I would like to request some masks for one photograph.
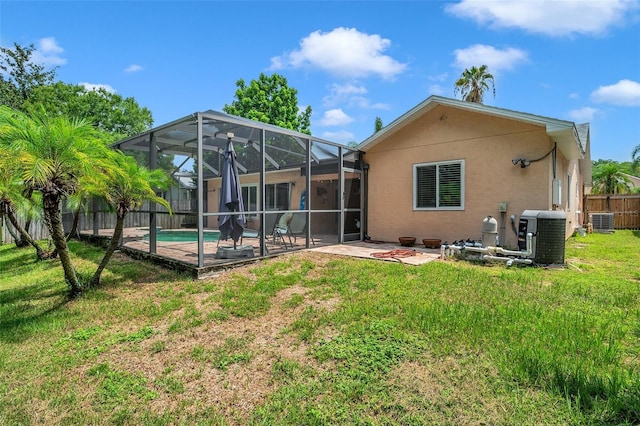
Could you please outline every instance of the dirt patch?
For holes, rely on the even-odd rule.
[[[331,310],[340,303],[338,298],[317,299],[312,293],[313,289],[297,284],[277,292],[270,300],[271,306],[265,314],[255,318],[230,317],[220,320],[205,320],[202,324],[176,332],[170,330],[171,324],[185,315],[186,308],[172,312],[152,326],[154,332],[153,336],[139,342],[116,344],[91,365],[104,363],[114,370],[144,377],[157,396],[147,403],[153,413],[178,412],[214,407],[217,413],[236,424],[245,424],[254,407],[265,402],[266,397],[278,387],[273,375],[274,363],[284,360],[293,362],[300,366],[320,371],[324,368],[309,355],[310,346],[287,331],[309,306],[322,310]],[[239,275],[254,281],[256,265],[248,265],[221,273],[213,282],[194,281],[193,286],[217,285],[215,290],[183,295],[187,305],[195,306],[199,318],[207,318],[208,314],[221,309],[218,303],[211,301],[212,296]],[[158,292],[176,290],[172,287],[165,288],[142,285],[133,290],[111,289],[115,293],[122,291],[128,294],[115,297],[140,298],[158,298]],[[291,270],[303,267],[304,260],[312,260],[316,266],[310,270],[310,275],[327,262],[329,256],[301,253],[291,260]],[[228,356],[242,355],[246,357],[237,362],[233,360],[221,367],[211,354],[224,352],[230,341],[240,343],[240,348],[229,350]],[[91,366],[85,366],[75,371],[77,382],[89,387],[88,370]],[[122,324],[123,330],[134,331],[146,324]],[[179,384],[177,391],[165,386],[167,382]],[[87,394],[95,394],[95,389],[87,389]]]

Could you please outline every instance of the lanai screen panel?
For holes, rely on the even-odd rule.
[[[162,229],[194,228],[199,232],[217,229],[218,200],[224,151],[228,141],[232,141],[236,154],[249,228],[266,231],[264,221],[270,224],[274,211],[304,214],[310,210],[325,211],[310,217],[311,229],[321,234],[335,234],[330,240],[337,241],[339,205],[334,204],[337,187],[326,188],[327,193],[317,189],[327,182],[335,186],[339,178],[338,167],[342,146],[293,131],[262,123],[213,111],[207,111],[188,116],[119,142],[114,146],[137,158],[139,163],[150,168],[163,168],[175,179],[175,186],[160,194],[171,203],[174,214],[170,216],[159,206],[144,208],[139,211],[155,218],[156,226]],[[196,256],[190,258],[202,267],[206,247],[199,243]],[[155,250],[153,232],[149,232],[150,252],[163,255]],[[153,221],[142,218],[138,222],[151,227]],[[314,217],[322,224],[313,225]],[[203,118],[198,124],[198,116]]]

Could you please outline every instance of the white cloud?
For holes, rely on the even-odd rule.
[[[319,122],[319,125],[324,126],[342,126],[353,122],[353,118],[352,118],[342,111],[343,110],[339,108],[325,111],[322,117]]]
[[[322,134],[322,138],[331,141],[340,143],[344,143],[355,142],[355,137],[353,133],[346,130],[342,130],[334,132],[329,131]]]
[[[431,95],[440,95],[440,96],[444,95],[450,91],[451,90],[446,89],[442,86],[437,84],[433,84],[428,87],[428,94]]]
[[[355,107],[363,109],[388,110],[390,108],[389,104],[381,103],[382,102],[372,103],[369,98],[356,96],[350,99],[348,104],[352,107]]]
[[[595,116],[599,111],[598,109],[590,107],[585,107],[569,111],[569,115],[573,121],[580,123],[585,122],[589,122],[593,120]]]
[[[53,67],[63,65],[67,63],[67,59],[60,56],[64,53],[64,49],[58,45],[54,37],[46,37],[39,40],[36,44],[36,48],[32,54],[32,59],[34,63],[42,65],[46,67]]]
[[[484,0],[463,0],[458,3],[446,6],[444,10],[458,17],[471,19],[482,25],[487,25],[494,28],[518,28],[529,32],[555,36],[565,36],[575,34],[591,35],[604,33],[609,27],[619,24],[624,20],[626,13],[638,9],[639,5],[637,0],[547,0],[525,1],[501,0],[490,1]]]
[[[399,62],[387,55],[382,54],[391,46],[391,41],[376,34],[371,35],[360,32],[354,28],[346,28],[340,27],[326,33],[317,30],[301,40],[299,49],[287,53],[281,56],[271,58],[271,69],[276,70],[286,68],[317,68],[342,78],[353,78],[364,77],[372,74],[387,79],[391,79],[404,71],[408,65]]]
[[[97,84],[85,82],[81,82],[78,84],[82,86],[88,91],[98,91],[99,89],[103,89],[109,93],[115,93],[116,91],[113,87],[107,84]]]
[[[461,70],[473,66],[487,65],[490,73],[495,74],[505,70],[510,70],[520,64],[528,61],[528,55],[525,51],[514,48],[506,48],[501,50],[489,45],[476,44],[464,49],[456,49],[454,52],[455,60],[453,65]]]
[[[601,86],[591,93],[591,98],[594,102],[625,106],[636,106],[640,105],[640,83],[625,79],[615,84],[606,86]]]
[[[576,99],[574,100],[580,99],[580,94],[578,93],[573,93],[569,94],[569,96],[570,99]]]
[[[38,50],[46,54],[59,54],[64,52],[64,49],[59,46],[56,41],[54,37],[46,37],[38,40]]]
[[[353,96],[366,94],[367,90],[364,86],[360,86],[352,83],[342,84],[333,83],[331,87],[329,95],[325,96],[323,99],[323,104],[329,107],[337,105],[341,103],[348,102]]]
[[[129,73],[141,71],[144,69],[142,66],[136,64],[132,64],[123,71]]]
[[[445,82],[448,78],[449,77],[447,72],[446,72],[438,75],[436,75],[428,76],[428,80],[436,82]]]
[[[335,83],[331,85],[330,94],[323,98],[323,105],[327,107],[334,107],[341,104],[351,107],[357,107],[363,109],[388,109],[389,105],[382,103],[372,103],[370,99],[364,96],[368,91],[365,87],[356,83],[339,84]]]

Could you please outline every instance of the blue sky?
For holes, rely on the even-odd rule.
[[[281,73],[298,92],[299,105],[312,107],[312,134],[335,142],[361,142],[372,133],[377,115],[388,124],[432,94],[454,97],[454,83],[465,67],[486,64],[495,78],[496,96],[486,94],[484,104],[581,123],[591,122],[592,159],[630,160],[633,147],[640,143],[640,0],[500,0],[323,2],[299,1],[191,1],[1,1],[0,6],[0,46],[35,44],[37,61],[49,66],[58,66],[57,77],[67,83],[106,87],[151,109],[156,126],[207,108],[220,111],[225,104],[232,102],[238,78],[248,82],[263,73]]]

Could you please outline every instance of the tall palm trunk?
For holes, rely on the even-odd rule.
[[[19,234],[19,239],[15,241],[16,246],[19,247],[25,247],[31,244],[29,240],[32,238],[25,238],[25,233],[24,235],[21,231]],[[31,225],[31,218],[27,218],[24,228],[23,228],[27,236],[28,235]]]
[[[31,244],[30,240],[31,238],[25,238],[24,234],[20,233],[20,238],[15,243],[17,247],[25,247]],[[29,231],[32,223],[32,217],[28,216],[25,223],[24,230],[28,237],[30,237]],[[25,194],[26,198],[31,201],[33,192],[32,190],[28,190]],[[39,255],[38,257],[40,260],[41,258]]]
[[[101,274],[109,262],[113,254],[119,245],[123,230],[124,219],[127,213],[118,212],[117,217],[116,225],[109,246],[108,246],[101,262],[93,276],[91,282],[91,286],[96,286],[100,284]]]
[[[76,236],[79,223],[79,219],[81,210],[81,207],[78,207],[74,213],[74,218],[71,230],[69,232],[66,238],[67,240],[68,241],[75,236]]]
[[[14,230],[14,227],[10,226],[10,221],[8,222],[7,223],[5,219],[6,228],[9,233],[15,242],[16,241],[20,238],[19,237]],[[5,217],[5,213],[2,211],[0,211],[0,214],[4,220]]]
[[[20,224],[12,208],[10,207],[5,207],[4,212],[9,220],[9,221],[18,232],[18,235],[15,235],[9,227],[9,231],[14,239],[17,247],[23,247],[18,244],[19,239],[23,241],[28,245],[30,245],[35,249],[38,260],[43,260],[51,258],[51,253],[44,250],[39,245],[28,233]]]
[[[43,193],[43,208],[46,221],[49,227],[49,231],[62,265],[64,271],[65,279],[70,288],[71,297],[82,292],[83,289],[72,263],[64,232],[61,212],[59,208],[60,200],[60,196],[56,193]]]

